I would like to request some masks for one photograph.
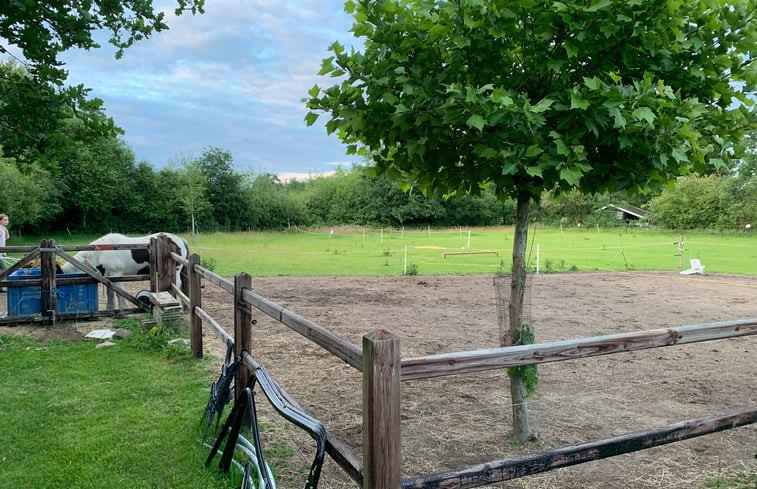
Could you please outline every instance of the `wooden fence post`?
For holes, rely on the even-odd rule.
[[[159,253],[158,242],[157,238],[153,237],[149,240],[148,251],[150,274],[150,292],[158,292],[157,274],[158,272],[158,257]]]
[[[388,331],[379,330],[363,337],[363,488],[368,489],[398,489],[401,483],[400,390],[400,370],[401,362],[399,340]]]
[[[252,322],[251,306],[243,301],[242,293],[244,289],[251,289],[252,285],[252,277],[246,273],[240,273],[235,275],[234,286],[234,351],[235,359],[241,357],[243,351],[251,352],[251,334]],[[249,369],[245,363],[241,363],[237,371],[235,382],[235,397],[238,398],[246,386],[250,375]]]
[[[169,252],[170,248],[169,247],[167,235],[161,233],[158,237],[158,279],[158,291],[171,291],[171,285],[175,280],[175,268],[173,265],[173,260]]]
[[[44,323],[49,324],[54,323],[56,315],[57,303],[56,285],[55,252],[50,250],[55,246],[55,240],[42,240],[40,246],[41,255],[40,257],[41,279],[40,298],[41,312],[42,316],[46,318]]]
[[[198,254],[193,254],[188,257],[189,264],[188,269],[188,279],[181,282],[183,283],[188,282],[187,286],[190,303],[190,341],[193,354],[198,358],[202,358],[203,354],[202,329],[202,320],[195,309],[202,307],[201,286],[201,275],[195,271],[194,267],[200,264],[200,258]]]

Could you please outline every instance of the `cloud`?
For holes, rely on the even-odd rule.
[[[86,52],[69,52],[64,55],[71,84],[81,83],[93,89],[92,95],[104,100],[107,113],[126,131],[125,139],[139,158],[161,168],[178,154],[199,154],[205,146],[214,146],[230,151],[238,166],[269,172],[321,173],[332,170],[334,160],[346,166],[358,161],[352,156],[345,156],[345,149],[335,136],[327,136],[324,127],[305,127],[303,120],[307,110],[301,101],[314,84],[327,85],[333,81],[318,78],[321,60],[329,55],[327,48],[335,39],[347,45],[355,43],[349,31],[353,20],[342,11],[343,1],[212,0],[206,3],[206,14],[174,16],[172,2],[160,4],[170,29],[131,46],[120,60],[114,60],[114,50],[103,42],[103,49]]]

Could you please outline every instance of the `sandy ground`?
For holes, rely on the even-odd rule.
[[[538,416],[541,440],[523,447],[511,443],[511,410],[506,372],[499,371],[408,382],[402,384],[402,478],[440,471],[659,426],[757,404],[757,337],[745,337],[540,365]],[[379,328],[388,330],[399,336],[403,358],[437,353],[498,347],[497,304],[492,276],[411,276],[407,277],[277,277],[252,279],[255,291],[358,345],[363,335]],[[757,278],[722,274],[683,276],[673,272],[555,274],[532,276],[527,309],[539,342],[757,317]],[[682,442],[494,485],[505,488],[702,488],[708,480],[730,472],[757,472],[757,426],[751,425]],[[358,372],[262,313],[254,311],[253,355],[269,369],[275,380],[361,458],[361,380]],[[312,461],[312,441],[271,413],[264,438],[271,439],[270,446],[294,453],[294,462],[279,469],[282,487],[304,486],[303,468]],[[202,305],[228,329],[234,329],[230,295],[206,282]],[[31,332],[42,337],[75,336],[98,326],[88,322],[57,326],[0,328],[0,334]],[[356,488],[328,458],[319,488]],[[206,356],[222,358],[223,348],[210,331],[205,337]]]

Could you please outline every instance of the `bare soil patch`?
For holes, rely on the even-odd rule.
[[[757,404],[757,337],[745,337],[540,365],[540,441],[521,447],[510,442],[511,411],[506,372],[500,371],[402,383],[402,434],[403,478],[415,476],[658,426]],[[407,277],[274,277],[253,279],[253,288],[260,294],[359,345],[363,335],[377,329],[386,329],[399,336],[403,358],[446,352],[497,347],[499,332],[492,276],[411,276]],[[529,312],[539,342],[710,322],[757,317],[757,278],[722,274],[683,276],[673,272],[637,272],[629,273],[581,273],[532,276]],[[703,488],[707,480],[731,472],[757,472],[757,426],[751,425],[687,441],[491,486],[514,488]],[[361,378],[358,372],[264,314],[254,310],[253,354],[281,385],[336,436],[361,456]],[[302,466],[280,468],[283,487],[303,486],[302,468],[312,461],[312,442],[271,413],[269,426],[275,443],[291,447]],[[234,317],[230,295],[206,282],[202,306],[230,330]],[[328,457],[320,488],[356,488]],[[206,351],[220,360],[224,349],[209,331],[204,338]]]

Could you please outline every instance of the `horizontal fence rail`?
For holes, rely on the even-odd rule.
[[[344,339],[324,328],[269,300],[249,289],[244,289],[242,295],[244,302],[264,313],[315,343],[344,361],[357,370],[362,371],[362,353],[360,347]],[[233,281],[224,278],[200,266],[195,266],[196,272],[206,279],[230,293],[233,293],[234,287]]]
[[[197,307],[195,310],[198,315],[202,318],[203,322],[211,327],[217,336],[219,336],[223,341],[226,345],[230,340],[233,344],[234,339],[214,318],[207,313],[204,309]]]
[[[362,351],[360,347],[351,343],[328,330],[269,300],[250,290],[244,290],[242,296],[247,303],[261,311],[312,341],[358,370],[362,372]]]
[[[492,461],[468,467],[406,480],[400,485],[404,489],[424,489],[431,488],[462,489],[478,487],[561,468],[672,443],[757,422],[757,405],[719,414],[672,424],[664,427],[630,433],[609,438],[564,447],[546,452],[522,456],[507,460]]]
[[[543,363],[669,346],[757,334],[757,318],[677,327],[578,339],[480,350],[448,353],[403,359],[401,369],[401,380],[420,379]]]

